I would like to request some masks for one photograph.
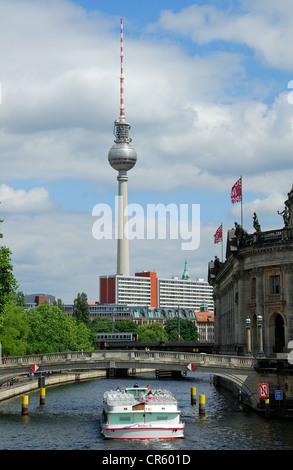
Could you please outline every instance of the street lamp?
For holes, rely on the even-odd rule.
[[[251,320],[248,316],[246,319],[246,323],[247,341],[247,350],[246,354],[247,356],[251,356],[252,355],[251,346]]]
[[[262,356],[264,355],[263,348],[263,319],[262,315],[258,314],[257,317],[258,338],[258,343],[259,349],[258,356]]]

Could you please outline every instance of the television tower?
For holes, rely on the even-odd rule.
[[[131,127],[125,118],[124,99],[124,86],[123,63],[123,21],[121,18],[121,50],[120,54],[121,62],[120,89],[120,117],[114,123],[114,134],[116,138],[114,140],[115,144],[110,148],[108,155],[108,161],[113,168],[119,172],[117,177],[118,185],[118,230],[117,253],[117,274],[129,275],[129,248],[127,226],[128,217],[127,200],[127,185],[128,177],[127,173],[135,165],[137,158],[136,150],[130,144],[132,140],[129,136],[129,131]]]

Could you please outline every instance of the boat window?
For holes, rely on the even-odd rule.
[[[130,416],[120,416],[119,418],[120,422],[130,422],[131,420]]]

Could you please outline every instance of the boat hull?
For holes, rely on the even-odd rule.
[[[175,439],[184,438],[184,425],[176,427],[168,428],[164,427],[146,426],[142,426],[118,427],[112,426],[102,425],[102,429],[101,433],[105,439],[112,439],[131,440],[136,439],[140,440],[157,439]]]

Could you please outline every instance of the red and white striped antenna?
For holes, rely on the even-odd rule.
[[[121,65],[120,86],[120,122],[124,122],[125,121],[125,117],[124,98],[124,84],[123,65],[123,20],[121,17],[121,49],[120,53]]]

